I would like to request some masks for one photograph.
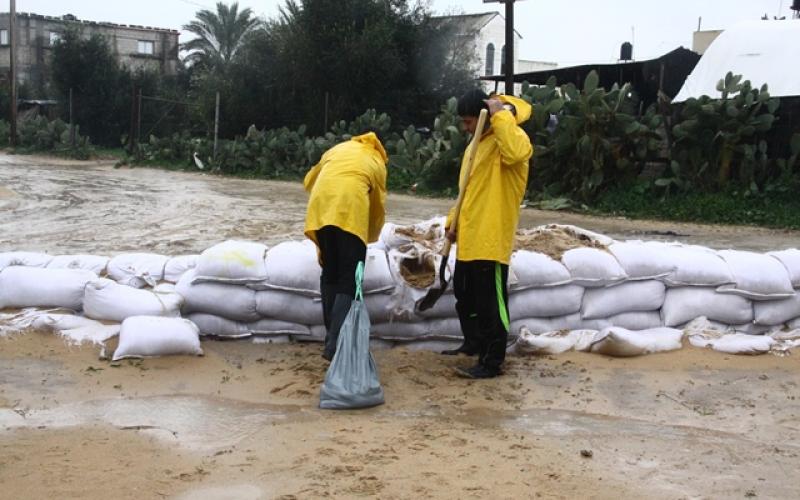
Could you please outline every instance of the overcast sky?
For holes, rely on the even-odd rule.
[[[517,30],[523,37],[519,58],[555,62],[562,66],[591,62],[611,62],[618,58],[620,45],[625,41],[633,41],[635,59],[654,58],[679,46],[691,48],[692,32],[698,28],[698,18],[702,18],[702,29],[723,29],[742,21],[758,19],[763,15],[791,17],[790,0],[610,0],[603,2],[595,0],[517,0],[515,7],[515,22]],[[214,10],[216,2],[212,0],[17,0],[17,11],[59,16],[69,12],[81,19],[162,27],[180,30],[181,26],[193,18],[196,11],[205,8]],[[481,0],[431,0],[430,5],[435,13],[504,11],[504,5],[495,3],[486,4]],[[276,16],[284,0],[240,0],[240,6],[249,7],[259,16],[269,18]],[[8,8],[7,0],[0,0],[3,10]]]

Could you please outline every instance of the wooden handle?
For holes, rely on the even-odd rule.
[[[457,198],[449,231],[457,231],[459,215],[467,186],[469,181],[479,142],[484,130],[488,114],[488,110],[482,109],[479,115],[475,131],[471,140],[469,147],[469,155],[464,166],[464,172],[459,181],[459,194]],[[445,234],[445,243],[440,254],[444,256],[449,255],[451,243]]]

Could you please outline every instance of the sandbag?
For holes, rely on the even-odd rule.
[[[369,350],[370,324],[361,289],[363,273],[363,264],[359,263],[356,273],[357,292],[348,313],[341,327],[335,354],[327,371],[320,393],[320,409],[346,409],[370,407],[384,403],[384,395],[379,379],[376,365]]]
[[[213,315],[200,313],[189,314],[187,318],[198,326],[201,335],[205,335],[224,338],[243,338],[253,335],[270,336],[293,335],[310,335],[309,328],[304,325],[271,319],[263,319],[249,323],[240,322]]]
[[[712,320],[728,324],[739,324],[753,322],[753,309],[751,301],[741,296],[717,293],[714,288],[706,287],[678,287],[667,290],[662,312],[663,324],[669,327],[681,325],[698,317],[704,316]]]
[[[759,301],[753,303],[754,313],[754,323],[758,325],[776,326],[781,325],[796,318],[800,317],[800,294],[795,294],[793,297],[785,299],[769,301]]]
[[[371,326],[371,334],[373,338],[379,338],[388,340],[403,341],[427,339],[456,339],[462,337],[460,324],[457,318],[443,318],[409,323],[397,321],[389,323],[378,323]]]
[[[84,312],[86,316],[94,319],[116,321],[121,322],[132,316],[154,316],[175,317],[179,316],[183,298],[180,294],[172,292],[158,292],[121,285],[111,280],[105,279],[97,279],[87,284],[84,297]]]
[[[69,330],[87,327],[97,327],[103,325],[100,322],[86,317],[69,314],[49,313],[42,313],[35,318],[31,324],[31,327],[38,330],[53,331]]]
[[[140,358],[145,357],[183,354],[188,355],[203,355],[199,339],[199,332],[197,326],[188,319],[144,316],[136,316],[125,319],[121,326],[118,346],[113,356],[114,361],[127,358]]]
[[[47,265],[46,268],[65,269],[81,269],[91,271],[98,275],[103,275],[106,271],[107,266],[110,260],[109,257],[89,255],[60,255],[52,258]]]
[[[92,271],[68,269],[49,269],[14,265],[7,267],[0,272],[0,308],[53,307],[62,307],[77,311],[82,309],[83,304],[84,288],[88,282],[98,278]]]
[[[19,252],[4,252],[0,253],[0,270],[10,266],[20,266],[44,268],[54,258],[47,254],[39,252],[31,252],[21,251]]]
[[[80,344],[86,342],[90,342],[94,344],[102,344],[109,339],[119,334],[120,330],[120,325],[106,325],[99,323],[96,325],[84,326],[68,329],[58,330],[57,333],[74,344]]]
[[[370,246],[367,251],[365,263],[365,268],[363,289],[365,294],[384,293],[392,291],[395,287],[395,282],[390,269],[387,252],[384,250]]]
[[[732,354],[756,355],[766,353],[770,351],[776,342],[772,337],[768,336],[751,335],[738,333],[726,333],[711,331],[706,331],[689,334],[688,337],[690,344],[696,347],[703,348],[709,348],[721,352]]]
[[[257,291],[255,296],[256,304],[256,310],[260,316],[291,322],[310,325],[323,323],[323,313],[321,300],[314,299],[309,296],[278,290]]]
[[[430,351],[439,353],[445,350],[455,350],[462,344],[462,340],[424,340],[413,340],[394,342],[394,348],[400,348],[411,352]],[[376,341],[381,339],[372,339]]]
[[[646,245],[663,252],[664,263],[674,267],[674,271],[662,279],[669,286],[675,287],[686,286],[718,286],[735,282],[726,262],[714,251],[705,247],[675,243],[647,242]]]
[[[432,247],[438,242],[442,241],[445,235],[444,228],[446,221],[446,217],[439,216],[431,219],[414,224],[405,226],[401,226],[393,223],[385,223],[380,233],[379,240],[387,250],[395,249],[413,242],[421,242]]]
[[[781,262],[768,255],[742,251],[726,250],[718,252],[728,265],[734,279],[734,283],[720,286],[717,290],[722,293],[734,293],[755,300],[770,300],[793,297],[794,292],[788,272]]]
[[[551,287],[570,283],[572,278],[568,269],[561,263],[542,253],[523,250],[518,250],[512,254],[511,258],[509,274],[515,277],[513,284],[509,283],[509,290],[521,290],[532,288]]]
[[[184,299],[182,310],[183,314],[198,313],[206,313],[224,317],[230,319],[245,322],[257,321],[260,317],[256,309],[256,291],[244,286],[228,284],[206,282],[193,284],[196,270],[190,270],[183,275],[176,286],[176,290]]]
[[[616,326],[631,330],[646,330],[663,326],[660,311],[647,311],[623,313],[597,320],[606,324],[600,327],[601,329],[607,326]]]
[[[169,258],[165,265],[163,279],[171,283],[177,283],[186,271],[196,268],[199,255],[184,255]]]
[[[320,276],[321,270],[318,263],[316,246],[309,240],[301,241],[289,241],[281,243],[270,249],[266,255],[266,267],[267,277],[260,284],[267,288],[287,291],[316,297],[320,295]]]
[[[627,241],[625,242],[615,242],[609,246],[609,251],[616,259],[627,275],[629,280],[646,280],[662,278],[675,271],[675,263],[664,257],[665,246],[648,244],[641,241]]]
[[[265,281],[267,275],[265,259],[269,247],[260,243],[245,241],[228,240],[210,247],[201,253],[197,260],[195,278],[195,282],[209,281],[235,284]]]
[[[603,319],[583,320],[578,312],[568,315],[548,318],[538,317],[525,318],[513,320],[510,325],[510,334],[514,335],[519,333],[524,327],[535,334],[551,331],[566,330],[600,330],[611,325],[607,319]]]
[[[371,323],[402,322],[418,322],[424,319],[453,317],[455,313],[454,304],[455,300],[452,294],[444,294],[437,302],[433,308],[423,312],[413,312],[412,301],[404,302],[403,294],[401,289],[397,289],[392,293],[378,293],[366,295],[364,301],[369,314]]]
[[[617,357],[628,357],[680,349],[682,345],[683,331],[670,328],[656,328],[647,330],[633,331],[618,327],[609,327],[600,331],[599,336],[601,340],[594,342],[591,348],[591,352]]]
[[[571,275],[571,283],[588,287],[606,286],[626,280],[628,276],[612,254],[606,251],[594,248],[584,247],[569,250],[564,253],[561,260]]]
[[[538,334],[535,334],[526,328],[522,328],[516,342],[509,348],[509,352],[516,355],[541,354],[559,354],[573,349],[580,350],[587,350],[596,339],[599,332],[596,330],[565,330],[551,331]]]
[[[137,288],[141,288],[145,286],[155,286],[157,282],[163,279],[164,269],[168,257],[161,255],[146,253],[132,253],[130,254],[124,254],[114,257],[108,262],[107,269],[108,276],[120,284]]]
[[[787,271],[790,280],[794,288],[800,288],[800,250],[796,249],[785,249],[787,250],[769,252],[766,254],[780,261]]]
[[[584,287],[571,284],[545,288],[534,288],[526,290],[513,292],[509,295],[509,309],[510,319],[541,317],[542,318],[568,315],[580,311],[584,293]]]
[[[597,288],[587,288],[583,296],[581,314],[584,319],[592,319],[608,317],[627,312],[653,311],[661,308],[665,299],[666,287],[662,282],[651,280],[633,281],[607,287]]]

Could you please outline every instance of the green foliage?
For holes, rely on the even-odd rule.
[[[25,153],[42,152],[61,154],[77,159],[87,160],[91,155],[93,150],[87,137],[80,136],[77,125],[74,131],[74,145],[71,139],[69,125],[58,119],[49,122],[45,117],[40,116],[24,120],[18,122],[18,140],[17,151]],[[0,127],[0,131],[9,126],[4,122]]]
[[[182,28],[196,37],[183,45],[183,49],[189,52],[186,59],[205,68],[224,72],[228,65],[234,60],[244,43],[248,34],[256,28],[258,21],[249,7],[239,11],[238,1],[229,6],[222,2],[216,2],[216,13],[206,9],[198,11],[195,19]]]
[[[672,129],[674,142],[671,153],[671,166],[667,176],[657,181],[657,185],[682,190],[695,189],[710,190],[723,188],[731,181],[750,187],[755,190],[764,185],[773,173],[767,153],[767,145],[764,139],[774,123],[779,100],[770,97],[766,84],[759,89],[752,88],[749,81],[741,82],[742,76],[729,73],[718,84],[717,88],[721,93],[720,100],[705,96],[689,99],[682,105],[679,122]]]
[[[557,88],[554,77],[543,87],[524,86],[522,97],[534,105],[533,119],[525,126],[535,145],[534,173],[531,177],[532,190],[551,196],[567,195],[582,201],[591,200],[612,185],[633,179],[641,172],[644,162],[654,156],[660,145],[661,136],[657,131],[661,124],[661,117],[651,108],[641,118],[635,115],[637,101],[628,83],[619,88],[616,84],[608,91],[598,86],[599,78],[594,70],[586,77],[582,90],[578,90],[572,83]],[[551,114],[558,120],[557,125],[548,127]]]

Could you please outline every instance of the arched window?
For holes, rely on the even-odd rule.
[[[494,60],[495,48],[493,44],[489,43],[486,49],[486,58],[485,75],[489,76],[494,74]]]
[[[506,51],[505,45],[503,45],[501,49],[501,59],[500,63],[501,69],[500,74],[505,74]]]

